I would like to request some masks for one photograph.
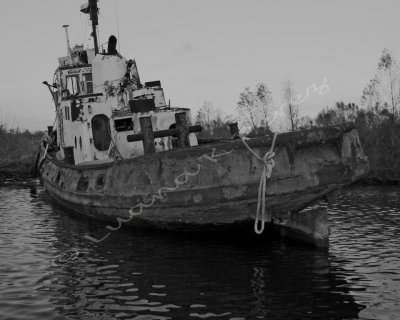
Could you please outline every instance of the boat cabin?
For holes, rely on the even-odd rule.
[[[77,165],[99,160],[108,161],[137,157],[146,153],[163,152],[174,148],[197,145],[197,139],[194,131],[202,129],[191,126],[191,117],[190,110],[186,108],[174,108],[167,104],[160,80],[141,83],[135,60],[126,60],[116,51],[116,40],[110,36],[108,52],[96,53],[96,49],[85,49],[81,45],[69,50],[69,55],[58,59],[59,65],[55,73],[53,83],[53,95],[56,106],[57,122],[57,143],[60,149],[57,155],[58,159]],[[179,133],[185,135],[182,139],[178,137]]]

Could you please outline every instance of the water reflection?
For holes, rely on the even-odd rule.
[[[335,265],[344,265],[350,274],[344,276],[352,294],[357,302],[367,307],[359,313],[359,318],[370,319],[398,319],[400,312],[400,256],[400,240],[397,236],[400,232],[400,187],[369,187],[360,189],[351,189],[341,194],[336,204],[330,212],[331,216],[332,231],[335,236],[331,238],[331,254]],[[336,257],[347,260],[345,264]]]
[[[66,214],[41,190],[0,188],[1,219],[8,222],[0,224],[0,244],[1,296],[0,307],[9,318],[20,319],[64,318],[73,319],[286,319],[325,319],[384,318],[388,319],[397,314],[400,273],[400,265],[399,240],[395,235],[399,230],[388,222],[398,221],[398,203],[392,199],[400,193],[391,189],[381,194],[368,189],[348,191],[338,198],[338,203],[331,211],[332,236],[330,254],[276,240],[254,237],[250,241],[242,232],[230,237],[202,237],[162,232],[148,232],[123,228],[101,243],[94,243],[85,239],[84,234],[103,234],[105,224]],[[76,256],[69,263],[61,263],[69,259],[60,254],[68,251]],[[54,258],[58,256],[63,258],[54,265]],[[379,215],[390,220],[377,219]],[[380,203],[374,197],[383,198]]]
[[[79,317],[95,317],[111,315],[117,318],[147,317],[160,319],[215,318],[223,319],[288,318],[318,318],[323,314],[331,313],[330,319],[341,319],[345,316],[356,317],[361,307],[354,303],[344,280],[337,282],[335,273],[330,272],[329,255],[308,248],[288,246],[281,242],[264,239],[264,243],[227,238],[211,239],[186,236],[163,232],[145,232],[129,229],[122,229],[104,242],[98,244],[82,239],[85,233],[98,234],[104,231],[104,224],[94,224],[90,221],[68,216],[57,220],[59,224],[55,230],[56,237],[55,246],[60,254],[66,248],[79,249],[80,255],[73,263],[53,268],[53,276],[43,279],[41,289],[54,291],[51,301],[60,314]]]

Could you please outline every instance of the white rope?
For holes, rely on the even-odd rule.
[[[243,136],[242,141],[249,151],[258,159],[264,163],[264,166],[259,185],[258,193],[258,197],[257,210],[255,220],[254,229],[257,234],[263,233],[265,226],[265,218],[266,196],[266,187],[267,181],[271,176],[274,165],[275,167],[275,162],[273,158],[275,157],[275,153],[273,151],[275,144],[277,133],[275,133],[273,139],[270,150],[261,158],[245,141],[250,139]],[[259,229],[259,220],[261,222],[261,226]],[[260,213],[261,215],[261,221],[260,218]]]

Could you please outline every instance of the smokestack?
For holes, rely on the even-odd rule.
[[[111,55],[117,54],[118,52],[116,48],[117,48],[117,38],[113,35],[112,34],[109,38],[108,45],[108,54]]]

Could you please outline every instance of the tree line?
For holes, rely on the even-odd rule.
[[[315,120],[315,124],[320,127],[335,125],[339,125],[348,122],[354,122],[358,131],[365,153],[369,158],[371,170],[370,174],[371,178],[385,182],[396,182],[400,181],[400,67],[396,58],[386,48],[379,58],[375,74],[362,91],[361,102],[360,106],[354,103],[337,102],[333,107],[326,108],[318,114]]]
[[[272,92],[265,83],[258,83],[254,89],[247,87],[240,93],[236,108],[236,115],[229,114],[225,114],[219,109],[214,107],[212,103],[208,101],[204,102],[197,112],[195,119],[195,123],[203,126],[203,136],[219,138],[227,138],[226,128],[229,123],[237,122],[240,128],[250,137],[260,135],[270,134],[272,132],[270,126],[272,122],[277,122],[281,121],[280,126],[284,125],[283,120],[288,119],[290,123],[290,129],[294,131],[299,128],[309,119],[304,117],[299,117],[298,104],[295,99],[296,95],[292,82],[288,80],[282,83],[282,92],[283,104],[277,108],[275,107]]]
[[[346,102],[338,101],[332,106],[326,107],[313,118],[308,116],[300,117],[299,114],[297,94],[291,81],[282,82],[282,105],[277,108],[274,104],[272,93],[264,82],[257,84],[254,89],[246,86],[239,95],[236,110],[236,115],[226,115],[213,106],[211,102],[206,102],[198,111],[195,119],[196,123],[202,125],[208,137],[221,138],[227,138],[229,133],[220,134],[227,131],[227,124],[234,122],[239,122],[239,128],[245,128],[245,133],[249,136],[271,134],[271,124],[279,118],[284,119],[289,125],[286,130],[300,130],[321,127],[340,125],[350,122],[354,122],[358,131],[365,153],[369,158],[371,170],[371,178],[386,182],[395,181],[400,181],[400,64],[389,50],[385,49],[379,58],[375,74],[362,91],[360,105],[353,102]]]

